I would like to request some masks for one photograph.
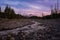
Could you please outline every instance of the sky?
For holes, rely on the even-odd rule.
[[[52,12],[50,12],[51,8],[51,5],[55,5],[56,2],[57,4],[57,0],[0,0],[0,5],[2,9],[2,12],[4,10],[7,4],[13,9],[15,10],[16,14],[21,14],[27,16],[25,15],[30,16],[32,15],[37,16],[42,16],[42,12],[44,15],[48,15]],[[59,4],[60,2],[60,0],[59,0]]]

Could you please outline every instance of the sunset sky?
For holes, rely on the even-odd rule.
[[[57,4],[57,0],[0,0],[0,5],[2,8],[3,11],[4,9],[7,4],[12,8],[14,9],[17,14],[28,15],[29,17],[30,14],[38,16],[41,16],[43,11],[44,15],[46,15],[50,14],[50,12],[51,8],[50,10],[52,4],[53,6],[56,2]],[[59,0],[59,4],[60,2],[60,0]]]

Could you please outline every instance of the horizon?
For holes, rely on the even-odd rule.
[[[7,4],[13,9],[14,9],[16,14],[26,15],[24,16],[28,15],[27,16],[33,15],[34,16],[42,16],[42,12],[43,13],[45,17],[45,15],[50,15],[51,11],[51,5],[53,5],[54,6],[56,2],[57,4],[57,0],[49,0],[51,1],[47,0],[32,0],[34,1],[30,0],[1,0],[0,3],[0,5],[2,9],[2,12],[4,10]],[[60,0],[58,1],[60,2]],[[60,5],[58,6],[60,7]],[[59,4],[60,4],[60,3],[59,3]],[[60,8],[59,8],[59,9],[60,9]]]

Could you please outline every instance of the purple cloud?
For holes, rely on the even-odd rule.
[[[32,0],[34,1],[30,0],[1,0],[0,3],[1,7],[2,5],[2,9],[3,11],[7,3],[11,8],[13,8],[15,10],[16,14],[20,14],[24,15],[22,14],[27,15],[33,14],[31,15],[41,16],[43,11],[44,15],[48,15],[52,12],[50,12],[51,8],[50,10],[51,6],[51,5],[55,5],[56,2],[57,4],[57,0]],[[60,0],[58,1],[60,2]],[[59,4],[60,4],[60,3],[59,3]]]

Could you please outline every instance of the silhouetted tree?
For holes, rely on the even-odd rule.
[[[10,13],[9,14],[10,18],[15,18],[15,14],[16,15],[14,10],[12,9],[10,9]]]
[[[4,11],[4,13],[8,13],[9,8],[8,5],[7,5]]]
[[[0,9],[1,14],[0,12],[0,18],[8,18],[9,19],[16,18],[20,19],[18,18],[26,18],[24,16],[17,14],[16,15],[14,10],[15,9],[13,9],[7,5],[4,11],[5,12],[1,12],[1,6]]]
[[[0,8],[0,14],[1,12],[1,6]]]
[[[12,8],[11,11],[14,15],[15,13],[15,12]]]
[[[4,13],[6,13],[6,18],[14,18],[15,16],[15,12],[12,8],[7,5],[5,9]]]

